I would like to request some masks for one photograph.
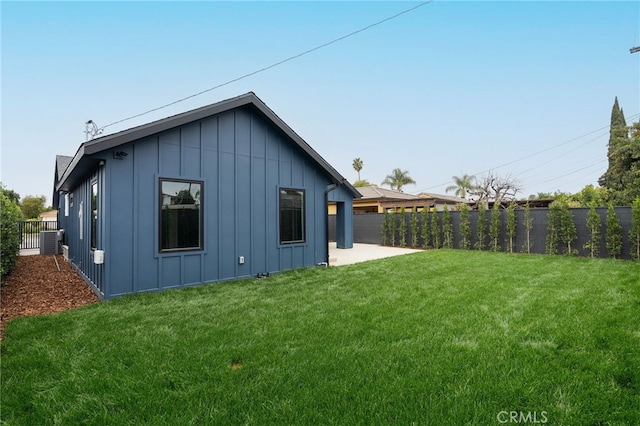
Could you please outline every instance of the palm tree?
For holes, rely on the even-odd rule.
[[[387,175],[381,185],[389,185],[392,189],[396,189],[402,192],[402,186],[409,184],[413,184],[417,183],[409,176],[409,171],[403,171],[399,168],[395,168],[390,175]]]
[[[453,176],[452,179],[455,183],[455,185],[448,186],[445,190],[447,192],[455,190],[455,195],[461,198],[466,198],[469,191],[475,187],[474,180],[475,182],[475,176],[466,174],[461,177]]]
[[[360,175],[360,171],[362,170],[363,166],[363,161],[358,157],[353,160],[353,164],[352,165],[358,174],[358,181],[360,181],[361,180]]]

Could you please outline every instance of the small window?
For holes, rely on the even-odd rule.
[[[91,184],[91,231],[90,242],[92,250],[96,250],[97,246],[97,232],[98,210],[98,185],[96,181]]]
[[[203,183],[198,181],[178,180],[170,180],[160,179],[160,186],[159,206],[160,212],[159,246],[161,251],[184,250],[199,250],[203,248],[203,218],[202,205]]]
[[[279,202],[280,244],[305,243],[305,211],[304,190],[296,189],[286,189],[280,189]]]

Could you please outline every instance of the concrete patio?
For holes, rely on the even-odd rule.
[[[340,266],[362,262],[370,260],[385,258],[422,251],[422,250],[406,248],[381,246],[380,245],[355,243],[352,249],[338,249],[334,241],[329,244],[329,250],[330,266]]]

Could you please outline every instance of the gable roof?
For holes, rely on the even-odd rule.
[[[357,190],[362,196],[361,200],[413,200],[420,199],[420,197],[413,195],[407,194],[400,191],[388,189],[383,188],[374,186],[368,186],[366,187],[360,187],[356,188]]]
[[[53,187],[52,206],[56,207],[58,204],[59,194],[57,189],[57,185],[61,177],[74,158],[70,156],[60,155],[56,155],[56,159],[54,177]]]
[[[281,119],[261,100],[252,91],[242,95],[199,108],[108,135],[83,143],[79,148],[69,165],[56,183],[56,191],[69,191],[77,180],[82,178],[95,167],[99,160],[90,158],[87,156],[103,151],[164,131],[244,106],[249,106],[255,109],[287,136],[318,166],[328,174],[334,183],[344,185],[355,198],[359,198],[360,194],[352,185]]]

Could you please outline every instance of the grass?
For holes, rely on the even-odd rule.
[[[430,424],[434,425],[497,424],[511,412],[553,425],[640,425],[640,263],[607,260],[481,252],[437,250],[337,268],[292,271],[261,280],[246,280],[119,299],[51,316],[15,319],[8,324],[2,348],[2,419],[6,425],[87,424],[349,424]]]

